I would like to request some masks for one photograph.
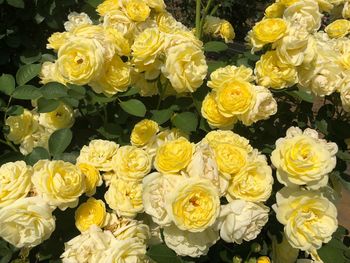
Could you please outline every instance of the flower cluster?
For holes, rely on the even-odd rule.
[[[96,8],[101,17],[100,23],[95,25],[86,14],[71,13],[68,17],[69,21],[65,23],[65,32],[56,32],[49,38],[47,47],[57,52],[57,60],[53,62],[45,62],[42,67],[41,76],[42,83],[52,82],[69,83],[80,85],[88,84],[96,93],[102,93],[107,96],[111,96],[117,93],[126,91],[131,84],[139,89],[141,96],[149,96],[157,94],[161,88],[159,85],[166,85],[165,90],[161,93],[178,93],[193,92],[202,84],[207,72],[207,66],[204,54],[202,50],[203,43],[197,39],[192,32],[183,25],[175,20],[170,13],[166,12],[163,0],[156,1],[150,0],[106,0]]]
[[[252,30],[248,33],[247,40],[253,51],[267,50],[256,64],[255,72],[258,84],[273,89],[280,89],[296,85],[301,89],[322,97],[339,91],[343,106],[346,111],[350,111],[349,59],[350,55],[348,34],[350,29],[349,12],[349,1],[320,1],[316,0],[294,1],[288,1],[280,0],[267,7],[264,18],[254,26]],[[323,13],[330,13],[335,20],[323,29]]]

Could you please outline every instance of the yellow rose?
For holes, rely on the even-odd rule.
[[[252,69],[242,65],[238,67],[231,65],[221,68],[219,68],[212,72],[210,76],[210,81],[207,82],[208,87],[212,88],[213,89],[217,89],[225,85],[224,84],[224,83],[233,81],[234,80],[239,78],[240,79],[244,81],[251,82],[254,80],[253,71]]]
[[[225,41],[227,43],[232,43],[234,38],[235,38],[235,32],[233,27],[230,22],[229,22],[226,20],[222,20],[220,27],[219,34]]]
[[[85,190],[86,195],[91,196],[95,194],[96,192],[96,187],[102,185],[102,179],[99,171],[93,166],[89,164],[83,163],[78,163],[77,165],[85,177],[86,191]]]
[[[47,49],[52,49],[55,51],[59,50],[59,48],[65,44],[72,36],[73,35],[68,32],[54,32],[48,39],[48,43],[46,46]]]
[[[191,43],[184,43],[168,48],[167,53],[165,64],[162,69],[164,76],[169,79],[172,86],[178,93],[187,92],[193,92],[202,85],[203,81],[206,76],[208,67],[207,66],[205,58],[203,51]]]
[[[134,181],[125,181],[121,179],[116,179],[111,181],[111,185],[110,186],[105,194],[105,199],[107,203],[117,214],[119,216],[129,217],[132,218],[143,211],[142,194],[142,183]]]
[[[201,111],[202,116],[208,121],[209,126],[216,128],[227,129],[232,129],[234,124],[237,120],[235,117],[226,117],[221,114],[218,109],[218,106],[215,99],[215,93],[212,92],[207,95],[203,101]]]
[[[112,10],[105,15],[103,21],[103,26],[104,28],[108,28],[110,27],[115,29],[120,32],[123,36],[131,42],[133,42],[136,29],[136,23],[131,20],[124,11],[118,10]]]
[[[80,232],[84,232],[90,228],[90,226],[95,225],[101,227],[103,227],[105,222],[106,215],[106,211],[104,202],[101,200],[97,200],[94,198],[89,198],[86,202],[81,204],[77,209],[75,212],[75,224],[77,228],[78,228]]]
[[[242,114],[248,111],[254,103],[255,95],[252,85],[248,82],[237,79],[229,82],[225,82],[223,86],[217,90],[216,95],[216,101],[218,105],[219,112],[226,117],[231,117],[237,115]]]
[[[62,46],[59,48],[58,53],[57,66],[60,73],[68,82],[79,85],[84,85],[88,83],[93,80],[97,79],[101,73],[104,65],[104,55],[103,53],[104,49],[98,40],[81,37],[72,38]]]
[[[68,21],[65,22],[64,25],[65,30],[69,32],[70,31],[71,31],[75,28],[82,25],[91,25],[92,23],[92,21],[89,16],[85,13],[84,12],[80,13],[74,12],[70,12],[72,13],[68,14]]]
[[[185,138],[181,137],[179,138],[165,143],[158,148],[155,159],[154,164],[155,168],[160,172],[165,173],[176,173],[186,168],[191,160],[194,150],[194,145]]]
[[[350,5],[349,1],[346,1],[344,4],[343,10],[342,11],[342,15],[344,19],[349,19],[350,17]]]
[[[270,196],[272,191],[273,180],[271,167],[267,163],[265,155],[261,155],[256,151],[254,151],[247,161],[247,164],[240,172],[233,176],[228,188],[228,195],[226,196],[229,200],[236,199],[241,199],[246,201],[257,202],[263,202],[267,200]]]
[[[100,171],[108,171],[112,170],[112,159],[115,154],[116,156],[119,146],[119,145],[114,142],[105,140],[92,140],[88,146],[83,146],[77,159],[77,163],[85,163],[93,166]]]
[[[43,197],[50,205],[57,206],[62,210],[64,210],[68,207],[72,208],[78,205],[79,200],[79,196],[83,194],[85,190],[85,178],[78,167],[68,162],[60,161],[39,160],[34,166],[34,173],[32,177],[32,181],[35,188],[39,195]]]
[[[340,96],[342,104],[343,109],[347,112],[350,112],[350,84],[343,86],[340,91]]]
[[[327,33],[330,38],[336,38],[345,37],[350,31],[350,21],[349,21],[345,19],[338,19],[330,24],[325,28],[325,32]]]
[[[272,43],[278,40],[284,36],[287,30],[287,22],[280,18],[267,18],[257,23],[256,23],[252,30],[252,38],[253,38],[259,43],[263,46],[264,45],[268,43]]]
[[[297,72],[294,66],[289,64],[285,64],[280,61],[276,51],[269,51],[261,56],[260,60],[256,63],[255,72],[257,79],[257,83],[262,86],[269,87],[276,89],[280,89],[294,85],[297,81]]]
[[[198,49],[202,49],[203,47],[203,42],[198,39],[194,34],[194,33],[182,25],[184,27],[182,28],[178,28],[173,32],[172,33],[167,35],[166,42],[166,52],[169,48],[183,44],[190,44],[198,48]]]
[[[117,173],[118,177],[123,179],[127,181],[129,180],[133,181],[137,181],[142,180],[143,177],[149,173],[151,169],[152,163],[151,159],[147,152],[134,146],[123,146],[118,149],[118,154],[114,156],[113,160],[113,164],[115,172]]]
[[[67,81],[64,78],[59,71],[57,65],[57,63],[49,62],[50,61],[45,61],[42,65],[41,70],[39,75],[40,79],[40,83],[45,84],[51,82],[57,82],[61,83],[65,85]]]
[[[104,2],[103,2],[97,6],[96,10],[99,14],[100,16],[104,16],[108,13],[112,11],[119,10],[120,6],[119,5],[120,0],[104,0]]]
[[[271,263],[271,261],[269,257],[265,256],[262,256],[257,259],[257,263]]]
[[[271,160],[277,171],[277,177],[279,182],[287,186],[306,185],[316,189],[325,186],[328,181],[328,175],[334,168],[336,164],[336,155],[338,148],[335,143],[329,143],[323,139],[319,139],[317,131],[308,128],[303,132],[298,127],[292,127],[287,130],[286,138],[279,138],[276,142],[276,148],[272,153]]]
[[[302,0],[278,0],[277,2],[282,4],[287,7],[292,5]]]
[[[21,153],[24,155],[26,155],[32,152],[35,147],[42,147],[49,151],[48,141],[53,131],[44,127],[44,126],[39,125],[37,130],[30,135],[25,137],[25,138],[21,143],[19,148]]]
[[[9,162],[4,164],[0,166],[0,208],[5,207],[19,199],[26,197],[32,187],[31,178],[34,170],[23,161],[17,161],[15,162]]]
[[[66,128],[69,128],[73,126],[75,119],[73,110],[69,105],[61,103],[54,111],[45,113],[40,113],[39,118],[39,123],[45,127],[50,129],[55,130]]]
[[[164,2],[164,0],[146,0],[147,5],[152,8],[154,8],[157,12],[161,12],[165,10],[166,6]]]
[[[204,33],[212,35],[215,37],[220,37],[224,39],[226,43],[232,42],[235,36],[235,33],[232,25],[226,20],[215,17],[209,15],[205,17],[205,21],[203,29]]]
[[[89,84],[96,93],[102,93],[109,97],[114,95],[118,93],[118,92],[122,92],[126,91],[129,86],[131,82],[131,70],[130,66],[126,63],[122,61],[120,57],[116,55],[109,63],[105,64],[105,68],[102,74],[98,79],[94,81]]]
[[[140,22],[145,21],[149,16],[151,11],[148,5],[142,0],[128,0],[125,6],[126,13],[133,21]]]
[[[120,56],[129,56],[131,50],[129,42],[123,35],[123,34],[116,29],[111,27],[104,28],[104,32],[106,37],[106,41],[113,47],[114,51],[114,53],[118,54]]]
[[[311,252],[320,248],[322,244],[330,241],[338,226],[337,217],[337,210],[333,203],[319,193],[319,191],[303,191],[285,187],[276,194],[276,203],[273,207],[276,213],[277,220],[284,225],[284,233],[291,246],[306,251]]]
[[[165,206],[170,217],[177,227],[182,230],[186,230],[192,232],[201,232],[214,224],[218,215],[219,215],[220,205],[219,194],[217,188],[207,179],[192,178],[188,179],[184,179],[172,192],[170,192],[166,198],[166,202]]]
[[[174,18],[170,13],[166,12],[160,12],[162,13],[158,13],[155,17],[158,28],[161,32],[168,33],[175,33],[176,30],[184,30],[186,29],[184,25],[183,25]]]
[[[23,113],[21,115],[8,117],[5,122],[5,125],[9,126],[10,130],[8,134],[6,136],[9,140],[14,142],[15,144],[19,144],[24,141],[25,138],[30,135],[37,129],[38,125],[38,123],[35,117],[29,110],[25,109]]]
[[[281,18],[283,15],[285,8],[285,7],[281,2],[277,2],[272,4],[265,9],[265,17],[268,18]]]
[[[157,123],[154,121],[146,119],[144,119],[136,124],[133,129],[131,134],[130,139],[131,144],[140,147],[144,146],[152,142],[156,135],[159,131],[159,127]]]

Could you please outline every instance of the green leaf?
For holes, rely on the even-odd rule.
[[[27,51],[23,52],[21,56],[20,57],[20,61],[25,64],[31,64],[36,62],[40,60],[41,58],[41,53],[39,51],[35,50],[29,50],[31,51]]]
[[[324,245],[317,251],[320,257],[323,261],[325,263],[335,263],[333,262],[342,263],[346,263],[348,262],[344,255],[348,250],[348,248],[339,240],[335,238],[333,238],[330,242]]]
[[[144,104],[140,101],[135,99],[129,99],[131,100],[120,102],[119,104],[122,109],[126,112],[132,115],[140,117],[144,117],[146,113],[146,108]]]
[[[25,5],[24,4],[24,0],[7,0],[7,3],[12,6],[17,8],[21,8],[23,9]]]
[[[100,0],[86,0],[86,2],[90,5],[95,8],[104,1]]]
[[[41,113],[51,112],[55,110],[60,104],[60,102],[56,100],[51,99],[39,98],[37,102],[38,112]]]
[[[87,93],[92,104],[97,104],[95,103],[102,104],[114,101],[116,98],[115,96],[109,97],[104,96],[106,95],[101,94],[97,94],[89,90]]]
[[[68,84],[69,89],[68,91],[68,95],[72,98],[74,98],[78,100],[83,99],[85,97],[86,91],[84,87],[77,85]]]
[[[228,49],[228,47],[225,43],[218,41],[209,41],[211,42],[207,42],[204,46],[204,51],[209,52],[220,52],[224,51]]]
[[[76,162],[77,157],[78,159],[79,153],[80,152],[72,152],[70,153],[65,153],[59,154],[54,157],[55,160],[62,160],[66,162],[71,162],[69,163],[75,164]]]
[[[328,135],[328,124],[326,120],[322,119],[323,120],[316,120],[315,123],[317,129],[325,135]]]
[[[30,65],[25,65],[20,67],[16,74],[16,80],[19,85],[23,85],[25,84],[37,76],[40,72],[41,68],[41,64],[28,64]]]
[[[63,84],[55,82],[51,82],[46,84],[40,89],[42,94],[44,98],[49,99],[55,99],[67,96],[67,88]]]
[[[13,76],[9,74],[2,74],[2,76],[0,78],[0,91],[7,95],[11,95],[15,89],[15,80]]]
[[[134,86],[132,87],[127,91],[126,92],[118,94],[118,97],[125,97],[134,95],[138,93],[139,93],[140,89]]]
[[[71,97],[65,97],[60,99],[63,103],[68,105],[74,108],[78,107],[79,103],[79,100],[76,99]]]
[[[160,245],[155,245],[151,246],[149,250],[147,251],[147,255],[155,261],[155,262],[160,263],[180,263],[182,262],[181,258],[177,256],[175,252],[169,248],[164,244],[158,244]]]
[[[32,152],[25,157],[25,161],[30,165],[33,165],[38,161],[42,159],[50,159],[50,155],[46,149],[42,147],[35,147]]]
[[[286,91],[286,93],[296,98],[298,98],[307,102],[312,103],[313,103],[313,98],[312,94],[306,92],[306,91],[301,90],[297,90],[295,91]]]
[[[207,61],[208,69],[208,74],[210,74],[214,71],[219,68],[224,67],[227,65],[224,61]]]
[[[55,156],[64,152],[65,150],[69,145],[72,139],[72,133],[70,129],[64,128],[66,129],[61,129],[56,131],[50,136],[49,141],[49,150],[52,155]]]
[[[340,149],[337,153],[337,157],[345,161],[350,161],[350,153],[346,151],[341,151]]]
[[[176,114],[172,120],[172,123],[178,128],[184,131],[185,132],[191,132],[196,131],[196,130],[198,123],[197,115],[191,112],[184,112],[182,113]]]
[[[35,86],[29,85],[25,85],[17,87],[12,95],[13,98],[25,100],[33,100],[39,98],[41,95],[40,89],[36,88]]]
[[[24,112],[24,108],[22,106],[18,105],[14,105],[8,108],[10,109],[7,110],[7,114],[11,116],[16,116],[20,115]]]
[[[152,118],[151,119],[155,121],[160,125],[161,125],[170,119],[173,113],[173,110],[171,109],[165,109],[161,110],[151,110],[152,116]]]

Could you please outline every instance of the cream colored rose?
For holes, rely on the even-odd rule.
[[[349,21],[345,19],[339,19],[337,20],[336,20],[330,24],[325,28],[325,32],[327,33],[330,38],[336,38],[345,37],[350,31],[350,21]]]
[[[20,199],[9,205],[1,209],[0,218],[0,237],[18,248],[27,247],[35,247],[50,237],[55,228],[55,219],[52,214],[53,209],[48,205],[46,201],[39,197],[28,197],[26,198]]]
[[[344,4],[342,11],[342,15],[344,19],[349,19],[350,17],[350,2],[348,1],[347,0]]]
[[[92,225],[88,230],[84,232],[65,243],[65,250],[61,257],[63,263],[70,263],[74,262],[77,263],[96,262],[100,262],[102,255],[106,250],[110,248],[112,240],[116,239],[110,231],[102,231],[98,226]]]
[[[40,79],[40,83],[45,84],[49,83],[50,82],[57,82],[65,85],[67,82],[58,70],[57,63],[49,62],[51,61],[45,61],[42,65],[40,74],[39,75]]]
[[[17,161],[15,162],[9,162],[4,164],[0,166],[0,209],[9,205],[19,199],[26,197],[32,187],[31,178],[34,170],[23,161]]]
[[[224,83],[233,81],[234,80],[239,78],[240,79],[244,81],[251,82],[254,80],[253,71],[252,69],[242,65],[238,67],[231,65],[221,68],[219,68],[212,72],[210,76],[210,80],[207,84],[209,88],[215,89],[219,89],[219,88],[224,86]]]
[[[350,86],[349,84],[344,86],[340,91],[340,96],[342,104],[343,107],[346,112],[350,112]]]
[[[80,14],[76,12],[70,12],[72,13],[68,14],[68,21],[64,23],[65,30],[67,31],[71,31],[76,27],[80,25],[83,25],[92,24],[92,22],[90,18],[87,14],[82,12]]]
[[[88,83],[93,80],[97,79],[100,75],[102,71],[104,64],[104,48],[98,40],[81,37],[76,37],[72,38],[59,48],[58,53],[58,58],[56,62],[59,72],[63,77],[68,82],[79,85],[84,85]]]
[[[8,134],[6,136],[9,140],[14,142],[15,144],[19,144],[24,141],[26,137],[31,135],[37,128],[38,124],[37,119],[33,113],[26,109],[25,109],[23,113],[21,115],[8,117],[5,122],[5,125],[9,126],[10,130]]]
[[[79,200],[79,196],[83,194],[85,190],[85,178],[78,167],[68,162],[60,161],[39,160],[33,167],[34,169],[34,173],[32,177],[32,181],[36,192],[46,200],[50,205],[57,206],[62,210],[64,210],[68,207],[72,208],[78,205]]]
[[[255,150],[251,155],[246,166],[237,174],[233,177],[228,188],[226,197],[230,200],[237,199],[241,199],[246,201],[257,202],[263,202],[267,200],[270,196],[272,191],[273,180],[271,167],[267,165],[266,157],[260,154]]]
[[[181,136],[180,138],[167,142],[166,142],[158,148],[155,158],[154,165],[156,169],[160,172],[165,173],[176,173],[186,168],[190,161],[192,157],[194,150],[194,145],[185,138]]]
[[[154,121],[146,119],[144,119],[136,124],[133,129],[131,133],[130,140],[131,144],[138,147],[141,147],[153,142],[157,133],[159,132],[159,128],[158,124]]]
[[[106,217],[107,217],[105,205],[103,201],[101,200],[97,200],[94,198],[89,198],[86,202],[81,204],[77,209],[75,212],[75,224],[79,231],[83,232],[87,230],[93,225],[100,226],[98,227],[103,227],[106,223]]]
[[[272,241],[272,258],[273,262],[280,263],[295,263],[295,262],[298,257],[299,253],[299,249],[293,248],[289,243],[285,235],[283,233],[282,242],[278,241],[276,236],[271,236],[269,235]]]
[[[107,203],[119,216],[123,216],[132,218],[143,211],[142,194],[142,183],[131,181],[127,181],[120,179],[111,180],[111,184],[105,194],[105,199]]]
[[[26,155],[32,152],[35,147],[42,147],[48,150],[49,150],[48,143],[49,138],[51,135],[53,131],[44,127],[40,125],[39,125],[36,131],[30,135],[25,137],[25,138],[22,142],[19,147],[20,151],[23,155]]]
[[[131,238],[124,240],[120,240],[114,239],[111,244],[108,250],[105,251],[100,260],[100,262],[109,263],[116,263],[114,262],[122,263],[145,263],[149,262],[146,253],[146,245],[138,240],[137,238]]]
[[[166,59],[165,64],[162,68],[162,71],[165,77],[169,79],[172,86],[178,93],[187,92],[193,92],[202,85],[203,81],[206,76],[208,67],[207,66],[205,58],[203,51],[194,45],[190,43],[185,43],[170,47],[166,52]]]
[[[275,99],[273,98],[272,94],[267,88],[260,86],[255,86],[256,97],[254,105],[251,110],[240,116],[239,117],[239,118],[243,123],[244,124],[248,126],[260,120],[264,120],[277,113],[277,103]]]
[[[255,72],[257,79],[257,83],[262,86],[269,87],[276,89],[280,89],[294,85],[298,81],[296,68],[292,65],[281,62],[276,52],[277,51],[269,51],[261,56],[260,60],[256,63]]]
[[[338,148],[336,144],[319,138],[317,131],[308,128],[303,132],[299,127],[292,127],[287,130],[286,138],[281,138],[276,141],[276,148],[272,153],[271,160],[277,171],[277,177],[280,183],[290,187],[301,185],[306,185],[316,189],[325,186],[328,181],[328,175],[334,168],[336,164],[336,155]]]
[[[100,173],[94,166],[84,163],[78,163],[77,165],[85,177],[86,195],[91,196],[95,194],[96,192],[96,187],[101,186],[102,184],[102,179]]]
[[[123,146],[118,149],[118,154],[114,156],[112,161],[114,169],[118,177],[124,180],[128,180],[135,181],[143,180],[141,179],[151,171],[152,161],[150,157],[147,152],[134,146]]]
[[[174,225],[169,226],[164,228],[163,234],[165,242],[167,246],[173,250],[180,256],[199,257],[208,253],[210,247],[216,243],[219,239],[219,235],[217,231],[212,227],[208,228],[204,231],[195,233],[181,230]]]
[[[112,159],[117,153],[119,145],[111,141],[103,140],[97,139],[99,140],[94,140],[90,141],[89,145],[85,146],[81,149],[79,157],[77,159],[77,163],[85,163],[93,166],[100,171],[109,171],[113,169],[112,164]]]
[[[276,194],[276,203],[273,207],[276,213],[277,218],[280,223],[284,225],[284,232],[289,243],[295,248],[310,252],[319,249],[323,243],[329,242],[338,226],[337,217],[337,208],[328,199],[322,196],[319,192],[313,191],[303,191],[285,187]]]
[[[190,178],[188,179],[183,179],[172,192],[168,193],[165,206],[169,216],[178,228],[182,230],[186,230],[192,232],[201,232],[214,224],[219,213],[220,207],[219,192],[209,179],[195,178]]]
[[[268,220],[269,208],[262,204],[258,203],[249,202],[242,200],[234,200],[226,205],[221,206],[221,209],[219,217],[219,223],[220,235],[223,240],[229,243],[235,243],[240,244],[244,241],[249,241],[253,240],[257,237]]]
[[[39,116],[39,124],[49,129],[54,130],[55,130],[72,127],[75,121],[74,114],[73,110],[69,105],[61,103],[54,111],[45,113],[40,113]]]

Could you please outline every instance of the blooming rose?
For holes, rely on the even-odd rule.
[[[128,1],[123,1],[121,2],[126,2],[125,6],[126,15],[127,13],[128,17],[134,21],[139,22],[145,21],[149,16],[151,11],[149,7],[145,1],[141,0],[126,0]]]
[[[146,0],[146,4],[147,3],[149,7],[154,8],[157,12],[161,12],[165,11],[166,6],[165,5],[164,0]]]
[[[330,38],[336,38],[345,37],[350,31],[350,21],[345,19],[340,19],[336,20],[330,24],[325,28],[325,32],[327,33]]]
[[[26,197],[32,187],[31,178],[34,170],[23,161],[17,161],[15,162],[9,162],[4,164],[0,166],[0,208],[5,207],[19,199]]]
[[[19,199],[13,203],[1,209],[0,218],[0,237],[18,248],[25,247],[33,247],[38,245],[50,237],[55,228],[55,219],[52,215],[53,209],[48,205],[46,201],[39,197],[26,197],[28,198]]]
[[[25,109],[23,113],[21,115],[15,116],[10,116],[6,119],[5,123],[10,129],[9,133],[6,136],[9,140],[14,142],[16,144],[20,144],[26,137],[30,135],[36,130],[38,125],[37,121],[35,117],[29,110]]]
[[[80,25],[91,24],[92,24],[92,22],[90,18],[87,14],[82,12],[80,14],[76,12],[71,12],[68,16],[68,21],[64,23],[65,30],[68,31],[72,31],[74,27],[76,27]]]
[[[94,198],[89,198],[86,202],[81,204],[77,209],[75,212],[75,224],[79,231],[83,232],[89,229],[91,225],[95,225],[101,227],[105,226],[106,212],[105,205],[103,201],[101,200],[97,200]]]
[[[54,32],[48,39],[48,43],[46,46],[47,49],[53,49],[54,51],[58,51],[60,47],[64,45],[69,39],[69,38],[73,35],[68,32]]]
[[[334,168],[336,164],[336,159],[335,155],[338,149],[335,143],[329,143],[323,139],[319,139],[317,131],[311,129],[307,129],[303,132],[297,127],[292,127],[287,130],[286,138],[281,138],[276,141],[276,148],[272,153],[271,160],[277,171],[277,177],[280,183],[290,187],[301,185],[306,185],[315,188],[319,188],[326,185],[328,181],[328,175]]]
[[[199,257],[208,253],[210,247],[216,243],[219,239],[218,231],[216,231],[212,226],[203,231],[194,233],[193,232],[185,231],[181,230],[174,225],[170,225],[172,226],[165,227],[163,232],[164,236],[164,240],[167,246],[173,250],[179,255],[182,256]]]
[[[224,39],[226,43],[231,43],[235,36],[235,33],[232,25],[226,20],[215,17],[209,15],[205,17],[205,21],[203,29],[204,33],[213,35],[215,37],[220,37]]]
[[[61,83],[65,85],[67,82],[58,70],[57,63],[54,63],[49,61],[45,61],[42,65],[40,74],[39,75],[40,79],[40,83],[45,84],[49,83],[50,82],[56,82]]]
[[[57,206],[62,210],[64,210],[68,207],[72,208],[78,205],[79,197],[85,190],[85,179],[79,168],[70,163],[59,160],[50,161],[48,160],[39,160],[34,166],[34,173],[32,177],[32,181],[36,190],[40,196],[42,196],[50,205]]]
[[[22,142],[19,148],[21,153],[24,155],[26,155],[32,152],[35,147],[42,147],[48,150],[49,150],[48,144],[49,138],[51,135],[53,131],[44,127],[40,125],[39,125],[35,131],[30,135],[26,136]]]
[[[295,248],[310,252],[318,249],[325,243],[329,242],[338,226],[337,219],[337,208],[328,199],[322,196],[319,192],[313,191],[303,191],[285,187],[276,194],[276,203],[273,207],[276,213],[277,218],[280,223],[284,225],[284,232],[290,244]]]
[[[45,113],[40,113],[39,116],[39,124],[49,129],[56,130],[65,128],[69,128],[73,126],[75,119],[73,110],[69,105],[61,103],[54,111]]]
[[[186,27],[176,20],[171,14],[172,13],[164,12],[160,12],[162,13],[158,13],[155,18],[158,28],[161,32],[168,33],[175,33],[176,30],[186,30]]]
[[[77,165],[85,177],[86,195],[90,196],[94,195],[96,191],[96,187],[102,185],[102,179],[100,173],[94,166],[84,163],[79,163]]]
[[[104,17],[103,22],[103,26],[106,28],[110,27],[113,28],[122,33],[123,36],[129,40],[134,39],[134,36],[136,29],[135,21],[134,23],[127,15],[127,14],[120,10],[111,10],[111,11],[107,13]]]
[[[270,18],[281,18],[283,15],[285,8],[285,6],[281,3],[279,1],[268,6],[265,10],[265,17]]]
[[[229,243],[236,243],[240,244],[244,241],[248,241],[253,240],[257,237],[268,220],[269,208],[259,203],[248,202],[243,200],[234,200],[226,205],[221,206],[221,209],[219,217],[219,223],[220,235],[223,240]]]
[[[131,144],[136,146],[139,147],[145,146],[146,144],[150,143],[155,139],[155,135],[159,132],[159,128],[158,124],[154,121],[152,120],[144,119],[136,124],[133,129],[131,133],[130,140]]]
[[[105,16],[107,13],[118,10],[120,8],[119,1],[120,0],[106,0],[97,6],[96,10],[99,14],[101,16]]]

